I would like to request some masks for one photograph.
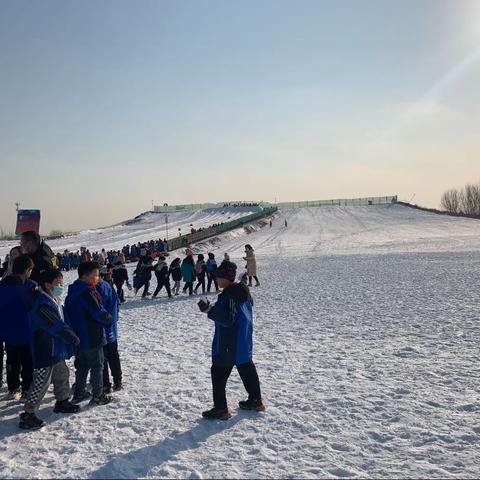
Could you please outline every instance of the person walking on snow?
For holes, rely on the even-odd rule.
[[[215,332],[212,344],[212,361],[211,374],[213,393],[213,408],[202,413],[203,418],[227,420],[231,415],[228,409],[225,390],[228,379],[235,365],[248,394],[248,400],[238,402],[241,409],[259,411],[264,411],[265,407],[262,400],[260,384],[255,365],[252,360],[253,340],[253,301],[247,286],[235,282],[236,274],[236,265],[229,261],[223,261],[217,271],[217,277],[220,287],[224,290],[218,297],[217,302],[212,306],[208,300],[201,300],[198,304],[200,311],[208,314],[208,318],[215,322]]]
[[[123,258],[119,257],[113,267],[112,278],[121,304],[122,303],[126,302],[124,293],[123,286],[126,282],[128,288],[131,289],[131,286],[129,282],[128,272],[125,265],[124,257]]]
[[[219,291],[218,284],[215,273],[218,267],[215,259],[215,255],[211,252],[207,254],[209,258],[206,263],[206,270],[208,281],[207,288],[207,292],[210,293],[212,283],[214,283],[216,292],[218,292]]]
[[[252,287],[252,276],[256,282],[256,286],[260,285],[257,275],[257,270],[255,254],[253,247],[249,244],[245,245],[245,250],[246,256],[242,259],[246,260],[247,264],[246,269],[247,267],[247,273],[249,280],[248,286]]]
[[[177,257],[172,262],[170,266],[169,273],[172,277],[172,279],[174,282],[173,292],[175,295],[179,295],[182,277],[181,264],[180,265],[181,259]]]
[[[206,264],[204,260],[204,255],[199,253],[198,258],[198,259],[196,263],[196,274],[198,282],[196,286],[194,292],[195,290],[195,294],[200,286],[202,287],[202,293],[205,294],[205,288],[206,290],[205,284],[206,268]]]
[[[157,286],[152,298],[155,298],[164,286],[166,290],[169,298],[173,298],[172,297],[170,286],[169,275],[169,269],[167,264],[165,260],[166,260],[165,256],[161,255],[158,258],[158,262],[155,268],[155,275],[157,279]]]
[[[60,270],[46,270],[41,274],[40,287],[34,294],[34,303],[29,315],[33,367],[34,365],[33,380],[27,395],[24,411],[20,416],[19,427],[23,429],[37,429],[44,426],[45,422],[36,416],[38,409],[51,383],[53,383],[56,402],[54,408],[54,413],[77,413],[81,407],[70,402],[69,368],[64,361],[73,356],[75,347],[80,344],[80,340],[74,332],[64,321],[64,312],[60,297],[63,293],[63,277]]]
[[[134,274],[138,277],[138,284],[135,288],[135,296],[139,290],[144,286],[144,290],[142,294],[142,298],[146,298],[149,294],[149,289],[152,273],[155,268],[152,264],[153,264],[153,257],[150,255],[145,256],[138,263]]]
[[[196,278],[195,263],[193,257],[193,253],[191,249],[186,249],[186,256],[182,263],[181,268],[182,276],[185,283],[183,290],[183,294],[189,289],[189,296],[193,295],[193,284]]]

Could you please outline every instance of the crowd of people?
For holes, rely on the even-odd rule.
[[[223,207],[225,208],[230,207],[236,208],[245,207],[256,207],[260,206],[259,203],[255,203],[249,202],[251,203],[244,202],[240,202],[242,203],[224,203]]]
[[[89,400],[91,405],[106,405],[112,401],[111,393],[123,389],[121,364],[118,346],[118,332],[119,304],[125,301],[124,284],[131,288],[125,263],[125,251],[100,251],[97,257],[88,257],[85,248],[80,253],[80,263],[76,266],[78,277],[69,287],[65,298],[62,263],[36,232],[25,232],[21,238],[20,246],[12,248],[3,266],[4,270],[0,284],[0,387],[3,381],[3,357],[6,350],[6,373],[9,398],[24,402],[24,410],[20,416],[19,427],[25,429],[39,429],[46,423],[36,415],[49,386],[53,384],[55,400],[54,413],[78,413],[82,402]],[[183,279],[183,292],[193,296],[200,288],[203,293],[223,290],[214,306],[204,298],[197,305],[215,324],[215,334],[212,346],[212,366],[211,371],[214,407],[202,413],[205,418],[226,419],[231,416],[226,403],[225,386],[232,369],[236,365],[249,396],[248,400],[239,403],[241,409],[264,411],[258,376],[252,358],[253,301],[248,288],[254,278],[259,286],[253,247],[246,245],[246,271],[239,282],[235,281],[237,268],[225,252],[222,263],[218,266],[214,254],[210,252],[207,259],[200,253],[195,261],[193,251],[187,247],[183,261],[177,257],[168,266],[165,254],[159,254],[156,264],[151,251],[146,248],[139,260],[133,278],[135,294],[143,288],[142,298],[150,295],[149,288],[153,272],[157,280],[154,298],[164,287],[169,298],[179,295]],[[71,396],[70,371],[66,361],[74,356],[75,380]],[[90,373],[91,391],[87,389],[87,378]]]

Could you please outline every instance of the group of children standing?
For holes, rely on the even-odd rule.
[[[64,306],[61,299],[64,295],[63,273],[50,263],[41,261],[45,246],[38,235],[30,231],[22,240],[21,253],[13,260],[9,273],[0,283],[0,310],[2,314],[0,325],[0,339],[13,347],[25,349],[31,361],[30,377],[27,367],[21,366],[25,406],[18,425],[24,429],[39,429],[46,423],[37,416],[39,407],[51,383],[53,383],[55,400],[54,413],[77,413],[82,402],[89,400],[92,406],[109,404],[112,399],[110,392],[122,389],[122,373],[117,340],[117,326],[119,310],[119,297],[113,288],[114,272],[101,272],[101,265],[92,261],[81,263],[78,268],[78,279],[69,286]],[[201,287],[203,293],[214,285],[216,290],[224,289],[213,306],[208,300],[198,301],[198,307],[215,323],[215,332],[212,344],[212,366],[211,371],[214,407],[204,412],[203,417],[213,419],[228,419],[231,415],[227,406],[225,387],[232,369],[236,366],[249,395],[248,399],[239,403],[241,409],[260,411],[265,409],[261,395],[259,379],[252,359],[253,303],[247,284],[236,282],[236,266],[227,255],[218,267],[213,253],[209,253],[207,262],[201,254],[194,262],[192,250],[188,249],[182,263],[176,258],[168,268],[163,256],[154,267],[159,282],[154,296],[165,286],[170,297],[169,275],[174,281],[173,293],[179,294],[181,277],[185,282],[184,291],[189,290],[190,295]],[[75,382],[71,398],[69,372],[66,360],[74,356]],[[91,392],[87,390],[87,380],[90,373]],[[109,382],[112,373],[113,385]],[[148,293],[148,282],[144,288]]]

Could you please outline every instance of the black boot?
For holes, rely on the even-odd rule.
[[[123,389],[123,386],[122,381],[118,381],[120,382],[115,382],[113,387],[113,391],[115,392]]]
[[[22,429],[38,429],[42,428],[45,424],[45,422],[39,418],[33,413],[29,413],[25,412],[20,415],[20,419],[19,426]]]
[[[240,401],[239,404],[240,409],[246,410],[259,411],[257,412],[265,411],[265,406],[262,401],[262,399],[257,400],[251,399],[249,399],[245,401]]]
[[[99,396],[93,396],[89,404],[92,406],[98,406],[105,405],[111,402],[113,398],[103,393]]]
[[[71,403],[69,399],[68,398],[62,401],[57,401],[54,407],[54,413],[76,413],[80,410],[80,406],[75,404]]]
[[[232,416],[229,411],[228,408],[222,409],[213,408],[204,412],[203,411],[202,416],[207,419],[220,420],[228,420]]]
[[[84,392],[79,394],[75,394],[72,400],[72,403],[77,404],[82,402],[91,398],[91,393],[85,390]]]

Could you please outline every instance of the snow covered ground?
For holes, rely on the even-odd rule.
[[[219,240],[196,247],[204,252],[211,245],[219,257],[227,250],[242,269],[242,246],[248,242],[255,247],[262,286],[251,290],[255,301],[255,358],[267,406],[264,415],[238,411],[235,404],[245,396],[238,376],[234,371],[228,385],[228,398],[235,415],[227,422],[206,422],[199,417],[202,409],[210,406],[209,355],[213,324],[197,310],[196,299],[186,298],[147,300],[132,298],[121,308],[120,343],[126,387],[108,407],[87,408],[75,417],[52,414],[53,397],[50,391],[39,415],[50,423],[39,432],[21,432],[16,428],[20,406],[5,399],[5,386],[0,393],[0,477],[79,477],[102,478],[161,477],[173,478],[274,477],[476,478],[480,476],[480,324],[479,319],[480,221],[438,216],[398,206],[375,207],[326,207],[280,212],[271,230],[268,225],[248,235],[242,229],[224,234]]]

